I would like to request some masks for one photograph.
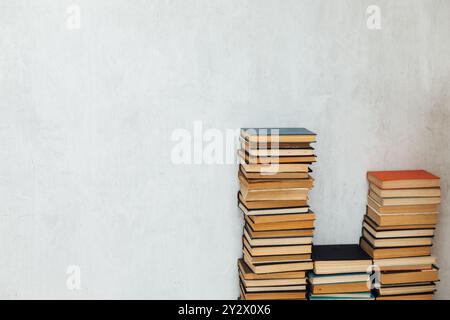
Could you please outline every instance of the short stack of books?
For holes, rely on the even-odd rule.
[[[310,165],[317,160],[310,143],[316,142],[316,135],[308,130],[301,128],[276,128],[241,129],[241,148],[238,153],[241,161],[239,173],[240,189],[238,196],[239,207],[244,214],[245,222],[243,233],[243,259],[238,261],[241,292],[241,299],[306,299],[306,271],[312,269],[311,253],[315,215],[308,206],[308,195],[313,186]]]
[[[371,291],[371,281],[370,277],[372,261],[371,257],[364,252],[357,243],[348,245],[314,245],[312,251],[312,257],[314,264],[314,271],[308,273],[309,291],[309,300],[374,300]]]
[[[367,213],[364,219],[360,245],[374,260],[374,265],[379,267],[380,281],[379,293],[377,299],[383,300],[420,299],[432,299],[436,287],[434,282],[439,280],[438,270],[435,265],[436,259],[430,255],[440,202],[440,178],[422,170],[412,171],[385,171],[369,172],[368,177],[370,188],[368,198]]]

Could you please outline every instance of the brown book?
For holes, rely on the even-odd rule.
[[[254,231],[267,231],[278,230],[301,229],[310,229],[314,228],[314,220],[296,221],[275,222],[269,223],[255,223],[248,217],[250,216],[245,216],[245,220],[250,227]]]
[[[300,145],[297,148],[293,147],[289,147],[285,144],[275,145],[277,144],[252,144],[245,140],[241,139],[241,149],[251,157],[268,157],[272,158],[285,157],[308,156],[314,156],[315,150],[310,146],[304,146]],[[274,162],[273,158],[271,162]]]
[[[256,266],[272,264],[302,262],[311,262],[311,254],[289,255],[285,255],[263,256],[253,257],[248,251],[244,245],[243,250],[243,254],[245,262],[249,265]],[[294,270],[287,270],[290,271],[296,271]],[[306,270],[305,268],[301,270]]]
[[[369,223],[372,228],[377,231],[398,231],[405,230],[403,231],[422,229],[430,229],[434,230],[435,228],[435,224],[423,225],[413,225],[415,224],[409,225],[392,225],[380,226],[367,215],[363,218],[365,222]]]
[[[253,231],[250,227],[246,225],[246,227],[247,231],[252,238],[270,238],[291,237],[302,237],[313,236],[314,229],[296,229],[284,230],[262,231]]]
[[[252,156],[247,152],[243,149],[238,150],[239,157],[246,163],[251,164],[265,164],[277,162],[280,163],[312,163],[317,161],[317,157],[315,155],[301,156],[277,156],[273,157],[265,156]],[[310,146],[305,148],[310,150]]]
[[[424,270],[431,270],[436,262],[436,258],[432,256],[423,256],[419,257],[408,257],[402,258],[380,259],[375,259],[373,263],[380,268],[381,271],[393,271]]]
[[[439,279],[438,269],[434,268],[430,270],[409,271],[395,272],[385,272],[381,273],[380,281],[382,285],[385,284],[401,284],[410,283],[431,282],[438,281]]]
[[[253,280],[245,279],[244,275],[239,271],[239,276],[241,281],[248,292],[251,291],[279,291],[306,290],[306,278],[281,279],[259,279]],[[250,290],[250,288],[254,288],[256,290]]]
[[[240,169],[240,170],[247,179],[260,179],[264,180],[271,179],[308,179],[309,177],[309,172],[282,172],[267,174],[263,174],[259,172],[247,172],[243,166],[241,164]]]
[[[401,295],[385,296],[381,296],[376,298],[376,300],[432,300],[433,298],[433,294],[410,294],[408,295]]]
[[[416,237],[396,238],[378,239],[374,237],[364,228],[362,234],[366,241],[371,244],[374,248],[401,247],[424,246],[431,246],[433,238],[431,237]]]
[[[367,214],[370,218],[380,226],[384,226],[413,225],[433,225],[437,223],[437,213],[421,213],[413,214],[415,213],[407,214],[381,214],[370,207],[368,207]]]
[[[244,229],[244,236],[248,242],[252,247],[258,247],[262,246],[266,247],[269,246],[283,246],[304,245],[308,245],[312,244],[313,237],[294,237],[272,238],[252,238],[249,234],[245,227]]]
[[[254,273],[259,274],[275,273],[288,272],[305,271],[313,269],[313,263],[310,259],[308,260],[297,259],[297,257],[308,256],[306,255],[294,255],[278,256],[274,256],[252,257],[246,248],[244,247],[243,251],[244,255],[243,256],[244,260],[247,265]],[[269,262],[260,262],[263,260],[267,260]]]
[[[260,164],[246,164],[245,162],[241,162],[241,166],[246,172],[250,172],[259,173],[266,176],[266,178],[270,178],[273,175],[277,173],[294,173],[298,172],[307,173],[309,172],[309,164],[299,163],[282,163]]]
[[[294,292],[305,291],[306,289],[306,284],[298,285],[275,286],[248,286],[247,284],[248,282],[241,281],[247,293],[256,293],[277,292]],[[258,280],[254,281],[250,281],[253,282],[258,282]],[[303,280],[306,282],[305,278]]]
[[[391,213],[424,213],[437,212],[439,211],[439,207],[437,204],[419,205],[383,206],[378,203],[368,195],[368,205],[376,211],[380,213],[386,214]]]
[[[244,176],[242,172],[239,172],[238,177],[241,184],[246,187],[249,191],[256,190],[277,189],[296,188],[311,189],[314,183],[314,179],[310,176],[306,179],[286,179],[282,180],[276,179],[270,179],[270,177],[267,179],[248,179]]]
[[[304,128],[241,128],[241,137],[247,141],[255,143],[266,143],[270,142],[285,143],[295,143],[316,142],[316,134]]]
[[[262,280],[285,279],[304,279],[306,276],[306,272],[304,271],[285,272],[265,274],[257,274],[253,272],[246,264],[243,259],[238,259],[238,268],[244,279],[249,280]]]
[[[252,293],[245,291],[244,287],[241,284],[241,295],[243,299],[248,300],[306,300],[306,291],[291,291],[271,292],[254,292]]]
[[[369,193],[369,197],[375,201],[382,206],[402,206],[429,205],[433,205],[440,204],[441,200],[440,197],[425,197],[403,198],[384,198],[379,196],[371,190]]]
[[[277,189],[268,189],[252,190],[248,190],[245,186],[241,184],[241,193],[244,200],[248,202],[254,201],[291,200],[308,200],[308,194],[311,189],[301,188]]]
[[[258,148],[265,149],[269,148],[276,149],[307,149],[312,147],[312,142],[285,142],[275,141],[274,143],[268,142],[261,143],[248,141],[242,137],[239,138],[241,145],[245,145],[249,147],[247,148],[254,149],[260,149]]]
[[[312,293],[315,294],[342,293],[346,293],[363,292],[370,291],[367,282],[351,282],[349,283],[342,283],[326,284],[312,285]]]
[[[392,248],[375,248],[370,245],[364,238],[361,238],[360,243],[362,249],[368,254],[375,259],[399,258],[404,257],[426,256],[431,254],[431,246],[406,247]]]
[[[308,254],[310,254],[312,245],[290,245],[268,246],[251,246],[244,235],[243,239],[243,243],[245,247],[251,255],[256,257],[259,256],[285,255]]]
[[[382,286],[379,290],[381,296],[401,295],[421,293],[431,293],[435,291],[437,286],[433,283],[422,283],[424,284],[410,285],[412,284],[398,285],[392,285]]]
[[[258,209],[251,209],[246,208],[244,204],[239,201],[239,207],[244,214],[250,216],[254,216],[275,215],[295,214],[304,213],[308,213],[309,211],[309,206],[303,207],[281,208]]]
[[[369,181],[374,184],[378,187],[382,189],[397,189],[420,188],[426,188],[439,187],[440,183],[440,178],[424,170],[403,170],[401,171],[378,171],[368,172],[367,176]]]
[[[239,191],[238,198],[239,196],[239,201],[247,208],[251,210],[256,209],[265,209],[284,208],[303,207],[307,206],[307,201],[305,200],[285,200],[263,201],[246,201],[243,197],[241,193]]]
[[[370,184],[370,190],[372,191],[380,197],[385,198],[401,198],[424,197],[441,197],[441,192],[440,188],[432,188],[410,189],[388,189],[384,190],[380,188],[373,184]]]
[[[308,213],[293,214],[277,215],[271,215],[253,216],[249,216],[249,217],[255,224],[262,223],[282,222],[291,221],[298,221],[313,220],[315,219],[315,215],[316,214],[311,211]]]
[[[399,230],[395,230],[377,231],[371,223],[366,219],[364,219],[363,228],[368,232],[375,238],[380,239],[396,238],[413,237],[434,237],[434,229],[419,229]]]

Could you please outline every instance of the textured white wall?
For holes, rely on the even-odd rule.
[[[178,127],[192,130],[194,120],[201,120],[206,128],[238,128],[242,126],[303,126],[318,132],[316,182],[311,203],[318,216],[315,243],[356,243],[359,237],[367,189],[365,172],[374,169],[425,168],[442,177],[443,201],[441,220],[434,250],[441,268],[440,298],[450,298],[449,160],[450,82],[450,2],[445,0],[347,1],[250,0],[94,1],[34,1],[0,0],[0,298],[236,298],[238,294],[236,260],[240,255],[242,218],[236,207],[237,165],[217,165],[175,166],[170,162],[171,132]],[[376,31],[366,29],[366,7],[373,3],[382,9],[382,30]],[[76,292],[66,289],[67,265],[80,265],[82,289]],[[66,29],[66,8],[73,2],[81,7],[81,30]]]

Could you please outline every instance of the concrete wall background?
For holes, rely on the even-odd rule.
[[[362,1],[227,0],[119,1],[114,0],[78,1],[0,1],[0,298],[236,298],[238,294],[236,259],[240,255],[242,218],[236,207],[237,165],[207,165],[175,166],[170,162],[171,134],[177,127],[192,130],[194,121],[201,120],[206,128],[222,129],[255,126],[304,126],[318,133],[316,183],[311,203],[318,216],[315,243],[355,243],[359,237],[367,190],[365,171],[375,169],[425,168],[442,177],[443,199],[441,219],[434,249],[442,271],[438,298],[450,298],[449,166],[450,72],[450,2],[442,0]],[[373,3],[382,9],[382,30],[368,30],[366,8]],[[81,30],[66,29],[66,8],[73,3],[81,7]],[[81,291],[68,291],[66,267],[75,264],[81,267]]]

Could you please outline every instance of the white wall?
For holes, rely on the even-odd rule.
[[[395,1],[201,0],[141,1],[133,0],[14,1],[0,0],[0,298],[237,298],[238,292],[236,260],[240,255],[242,218],[236,207],[237,165],[174,166],[170,160],[171,134],[177,127],[192,130],[194,120],[201,120],[206,128],[238,128],[242,126],[304,126],[318,133],[316,179],[312,202],[317,215],[316,244],[358,242],[367,189],[365,172],[374,169],[425,168],[442,177],[443,201],[441,219],[434,250],[441,268],[440,298],[450,298],[449,163],[450,75],[450,1]],[[376,31],[366,29],[366,7],[373,3],[382,9],[382,30]],[[67,265],[80,265],[83,285],[79,292],[66,289]],[[81,30],[66,29],[66,8],[73,2],[81,7]]]

